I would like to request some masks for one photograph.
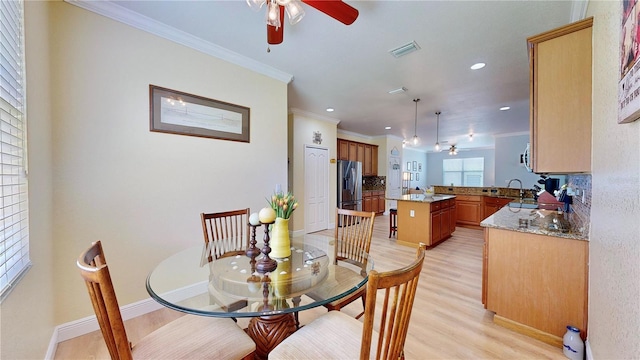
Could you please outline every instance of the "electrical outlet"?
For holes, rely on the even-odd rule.
[[[414,210],[410,210],[410,217],[415,217],[415,213]]]

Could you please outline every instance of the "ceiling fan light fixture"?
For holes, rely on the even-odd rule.
[[[280,16],[280,10],[279,6],[276,2],[275,0],[269,0],[267,10],[266,17],[266,21],[268,25],[278,28],[281,27]]]
[[[414,41],[411,42],[403,45],[397,48],[388,51],[393,56],[397,58],[403,56],[420,49],[420,46]]]
[[[262,6],[266,3],[266,0],[246,0],[247,3],[252,10],[256,11],[256,12],[260,10]]]
[[[295,0],[289,0],[284,4],[287,15],[289,19],[289,24],[293,25],[297,24],[304,16],[305,12],[301,5],[299,1]]]
[[[457,155],[457,149],[455,145],[452,145],[449,150],[449,155]]]

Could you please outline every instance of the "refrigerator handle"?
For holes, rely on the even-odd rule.
[[[356,189],[357,185],[357,179],[356,177],[357,173],[355,168],[352,168],[351,171],[352,174],[351,178],[353,181],[352,194],[352,200],[356,198],[355,197],[357,193]]]

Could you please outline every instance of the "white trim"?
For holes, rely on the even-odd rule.
[[[56,326],[52,335],[45,357],[46,360],[53,359],[57,348],[58,343],[99,330],[99,326],[95,314],[84,318]],[[121,313],[124,321],[155,311],[163,308],[163,305],[150,298],[120,307]],[[163,294],[162,297],[172,302],[178,302],[207,292],[208,281],[202,281],[192,285]]]
[[[494,138],[503,137],[507,137],[525,135],[530,135],[530,132],[528,131],[524,131],[522,132],[518,132],[499,134],[493,135]]]
[[[300,116],[313,119],[314,120],[318,120],[327,122],[331,124],[336,124],[336,125],[341,122],[341,120],[313,113],[295,108],[291,108],[289,112],[294,115],[296,116]]]
[[[589,0],[573,0],[571,6],[571,11],[570,18],[571,22],[575,22],[584,19],[586,16],[588,5]]]
[[[586,360],[593,360],[593,354],[590,347],[589,339],[588,338],[585,342],[585,349],[586,349],[585,353],[586,357]]]
[[[337,135],[349,135],[359,137],[369,141],[373,141],[374,139],[374,137],[358,133],[340,129],[337,129]]]
[[[64,0],[65,2],[106,17],[188,47],[270,77],[288,84],[293,80],[293,75],[287,73],[212,43],[142,15],[109,1],[71,0]]]

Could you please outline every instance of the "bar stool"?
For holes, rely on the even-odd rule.
[[[392,235],[396,235],[397,227],[397,209],[391,209],[389,210],[390,218],[389,216],[390,222],[390,232],[389,237],[390,239]]]

